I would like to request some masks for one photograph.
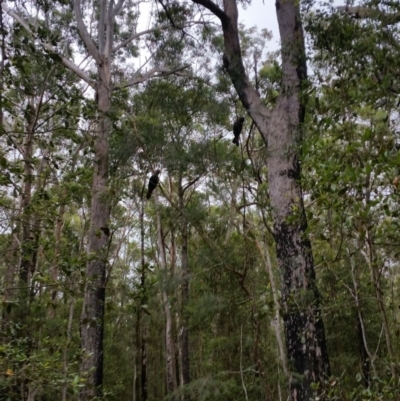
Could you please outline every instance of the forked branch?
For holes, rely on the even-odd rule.
[[[80,0],[74,0],[74,11],[77,23],[78,28],[78,32],[87,49],[96,62],[100,64],[101,60],[99,52],[94,42],[90,36],[82,17],[81,8],[81,4]]]

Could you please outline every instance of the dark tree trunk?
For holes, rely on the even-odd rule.
[[[224,65],[243,105],[259,130],[269,151],[267,162],[269,191],[273,215],[277,257],[282,277],[282,298],[288,362],[291,371],[290,392],[292,401],[308,401],[313,395],[312,382],[322,385],[330,372],[320,304],[320,298],[316,287],[314,266],[311,245],[307,237],[307,223],[302,199],[300,158],[301,131],[304,120],[304,96],[301,92],[306,83],[307,76],[304,41],[298,0],[276,0],[276,6],[281,42],[282,72],[282,88],[275,107],[272,111],[263,105],[262,100],[246,75],[242,59],[238,31],[238,13],[236,0],[223,0],[224,10],[210,0],[192,0],[196,3],[203,5],[221,19],[224,37]]]

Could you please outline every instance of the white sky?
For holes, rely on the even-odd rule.
[[[269,51],[276,51],[279,47],[279,33],[275,7],[275,0],[253,0],[251,4],[244,9],[239,5],[239,22],[243,23],[248,28],[256,26],[260,32],[263,29],[267,29],[272,32],[273,36],[272,40],[267,45]]]

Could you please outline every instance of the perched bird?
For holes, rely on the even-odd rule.
[[[150,199],[152,193],[154,189],[155,189],[159,182],[159,175],[161,172],[161,171],[157,169],[151,177],[150,177],[148,185],[148,190],[146,196],[147,199]]]
[[[243,116],[237,118],[233,125],[233,131],[234,137],[232,141],[237,146],[239,146],[239,140],[240,136],[243,126],[245,119]]]

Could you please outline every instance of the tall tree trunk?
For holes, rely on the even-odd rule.
[[[31,230],[31,219],[32,217],[30,208],[32,196],[33,176],[33,144],[35,117],[35,111],[33,97],[30,101],[30,113],[24,145],[24,181],[21,206],[22,210],[22,227],[21,250],[21,259],[19,273],[21,284],[21,304],[24,311],[27,311],[27,306],[31,274],[33,270],[33,265],[32,246],[33,238]]]
[[[66,204],[62,203],[60,206],[55,228],[55,244],[54,253],[55,253],[53,265],[51,269],[51,276],[54,286],[51,291],[51,305],[48,313],[50,318],[55,318],[56,301],[58,290],[57,286],[59,271],[59,260],[61,245],[61,237],[63,225],[63,220],[66,208]]]
[[[282,277],[282,299],[287,352],[290,368],[293,373],[290,380],[290,392],[292,401],[309,401],[313,396],[312,382],[322,385],[330,372],[319,294],[316,285],[314,266],[311,245],[307,235],[307,222],[302,198],[300,158],[301,128],[304,121],[305,109],[301,92],[307,78],[305,49],[299,4],[298,0],[275,0],[281,42],[282,72],[282,88],[273,111],[265,107],[259,94],[251,84],[244,69],[238,32],[238,12],[236,0],[223,0],[223,10],[215,3],[210,0],[192,0],[207,8],[221,20],[224,38],[224,66],[229,75],[242,103],[259,130],[269,150],[267,161],[269,192],[273,215],[277,258]]]
[[[181,215],[181,279],[182,277],[181,286],[181,315],[182,313],[181,321],[182,323],[180,328],[181,348],[182,387],[190,383],[189,343],[188,318],[186,309],[189,301],[189,269],[188,246],[188,224],[185,213],[184,196],[184,191],[182,185],[182,177],[180,177],[179,184],[179,207]],[[189,396],[184,393],[184,400],[189,400]]]
[[[31,277],[35,266],[34,247],[35,242],[32,230],[32,212],[31,208],[33,183],[34,179],[33,158],[33,151],[34,129],[36,118],[36,111],[33,97],[29,99],[29,118],[26,129],[26,134],[23,146],[24,168],[24,180],[21,204],[22,213],[21,214],[21,226],[22,230],[21,243],[21,254],[19,270],[19,304],[16,317],[19,325],[17,332],[18,337],[27,344],[26,354],[29,356],[31,349],[31,340],[30,333],[27,326],[27,320],[29,313],[30,300],[29,297],[30,293]],[[29,384],[27,379],[18,379],[16,387],[19,387],[20,394],[22,399],[26,399],[29,395]],[[24,366],[18,366],[21,370]],[[21,365],[25,363],[19,363]]]
[[[302,195],[299,156],[302,124],[304,123],[305,107],[302,103],[300,90],[307,78],[304,42],[298,1],[276,1],[276,7],[282,46],[282,66],[283,72],[282,93],[272,114],[271,131],[267,138],[270,152],[268,159],[268,170],[269,190],[273,212],[277,258],[283,276],[282,285],[282,297],[284,312],[284,320],[288,357],[294,373],[301,375],[301,379],[293,376],[290,382],[291,396],[293,400],[308,400],[313,397],[312,382],[323,383],[330,371],[320,305],[320,297],[316,287],[314,267],[311,245],[306,233],[307,224]],[[263,132],[265,140],[268,136]]]
[[[148,392],[147,391],[147,363],[146,340],[146,328],[143,324],[143,306],[147,303],[146,286],[146,275],[145,254],[144,239],[145,241],[144,222],[144,192],[145,186],[143,186],[142,194],[141,199],[140,220],[141,236],[141,279],[140,277],[141,295],[140,304],[138,322],[138,328],[140,333],[139,337],[140,347],[140,367],[141,371],[140,380],[140,387],[141,401],[147,401]]]
[[[97,397],[102,397],[103,371],[103,334],[104,330],[105,286],[107,255],[107,247],[109,239],[109,226],[110,209],[108,198],[109,145],[108,138],[111,126],[107,113],[110,107],[111,79],[110,60],[106,59],[98,67],[99,82],[96,97],[97,97],[99,114],[94,147],[95,155],[92,190],[91,217],[91,223],[89,235],[89,260],[86,270],[86,282],[83,308],[80,327],[81,333],[81,346],[83,354],[80,370],[87,380],[86,384],[79,393],[79,401],[86,401]]]
[[[159,263],[161,270],[161,292],[163,308],[165,315],[165,333],[166,355],[166,367],[167,389],[169,395],[177,390],[177,383],[175,357],[175,347],[173,335],[173,324],[169,301],[166,287],[168,274],[164,240],[160,214],[158,209],[157,192],[153,196],[156,209],[157,219],[158,244],[159,258]]]

